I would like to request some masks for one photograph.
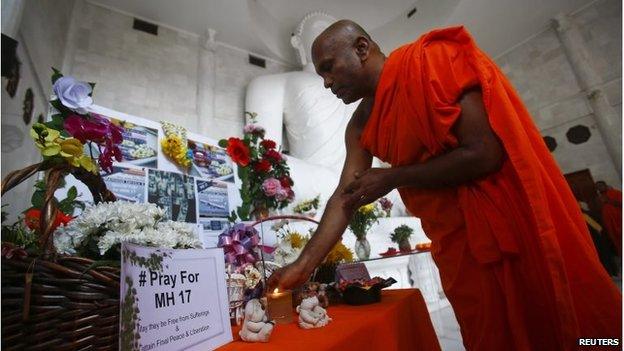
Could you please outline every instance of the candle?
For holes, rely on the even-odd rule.
[[[267,294],[267,299],[269,318],[279,324],[286,324],[291,323],[293,319],[292,312],[292,291],[289,290],[285,291],[280,291],[276,288],[273,292]]]

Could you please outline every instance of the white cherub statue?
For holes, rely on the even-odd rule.
[[[299,326],[304,329],[318,328],[327,325],[332,319],[327,315],[327,311],[319,305],[319,299],[315,296],[314,296],[303,299],[300,305],[296,309],[297,313],[299,313]]]
[[[269,321],[262,303],[259,299],[252,299],[246,303],[243,326],[239,333],[240,337],[247,342],[268,342],[275,323],[273,321]]]

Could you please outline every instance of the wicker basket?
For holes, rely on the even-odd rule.
[[[2,258],[1,275],[2,319],[1,338],[3,350],[117,350],[119,329],[119,268],[100,266],[95,268],[93,260],[77,257],[56,256],[52,244],[53,219],[57,211],[54,204],[54,193],[64,176],[71,173],[86,184],[91,191],[96,202],[116,200],[114,195],[108,191],[101,177],[68,167],[58,166],[48,167],[44,162],[9,174],[2,182],[2,194],[40,171],[46,171],[46,192],[38,234],[40,251],[44,253],[39,257],[22,257],[17,255],[10,259]]]

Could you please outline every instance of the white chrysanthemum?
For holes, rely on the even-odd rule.
[[[123,202],[113,202],[111,203],[102,203],[87,209],[67,226],[57,229],[53,240],[58,251],[67,254],[75,254],[77,247],[81,246],[94,239],[97,243],[100,254],[104,255],[107,251],[125,241],[143,245],[170,248],[187,248],[202,247],[193,226],[183,223],[170,221],[166,222],[161,222],[165,212],[154,204],[143,204]]]

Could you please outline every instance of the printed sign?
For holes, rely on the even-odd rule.
[[[204,350],[213,349],[232,341],[225,276],[223,249],[199,249],[181,250],[149,248],[124,242],[122,246],[122,271],[120,293],[120,350]]]
[[[340,264],[336,270],[336,281],[345,280],[349,280],[347,281],[361,279],[367,280],[370,279],[370,275],[364,263],[359,262],[357,263]]]

